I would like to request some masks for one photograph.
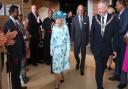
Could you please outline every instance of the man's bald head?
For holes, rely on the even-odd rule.
[[[80,15],[84,15],[84,10],[85,12],[84,7],[83,5],[79,5],[77,8],[77,14]]]
[[[36,5],[32,5],[31,7],[31,11],[34,13],[38,12],[37,11],[37,9]]]

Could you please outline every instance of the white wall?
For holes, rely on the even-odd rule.
[[[93,14],[93,0],[88,0],[88,14],[90,22],[90,26],[91,26]]]

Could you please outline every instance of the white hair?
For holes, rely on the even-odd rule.
[[[99,4],[104,4],[107,8],[109,5],[109,4],[108,0],[102,0],[97,3]]]
[[[79,14],[78,11],[79,7],[82,7],[85,12],[85,9],[83,5],[81,4],[79,5],[78,5],[76,13],[78,15]]]

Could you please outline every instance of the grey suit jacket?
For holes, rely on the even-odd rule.
[[[71,39],[77,47],[78,46],[81,44],[84,45],[87,45],[89,40],[89,17],[87,16],[83,16],[82,31],[80,28],[79,18],[78,15],[74,17],[72,21],[71,34]]]

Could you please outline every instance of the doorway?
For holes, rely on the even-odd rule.
[[[78,5],[81,4],[85,6],[85,10],[87,10],[87,0],[60,0],[60,10],[63,11],[67,13],[68,11],[72,11],[74,15],[76,14],[76,10]]]

